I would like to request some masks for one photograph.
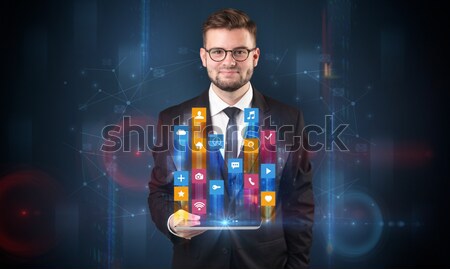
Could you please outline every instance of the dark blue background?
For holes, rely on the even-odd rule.
[[[337,123],[350,123],[345,140],[350,146],[350,153],[331,155],[322,151],[311,157],[315,169],[316,219],[311,264],[313,268],[358,268],[448,266],[448,156],[446,104],[448,99],[448,10],[439,3],[424,3],[411,1],[118,1],[2,1],[1,8],[2,95],[1,100],[2,133],[1,176],[3,181],[8,175],[33,168],[47,173],[59,186],[59,196],[45,188],[29,192],[16,188],[3,190],[0,234],[7,234],[28,248],[32,239],[44,246],[43,230],[47,230],[58,239],[53,247],[43,247],[42,253],[27,254],[9,251],[0,244],[0,264],[15,267],[64,268],[167,268],[171,261],[171,244],[155,228],[151,221],[146,202],[148,181],[152,163],[149,152],[120,154],[114,172],[108,169],[100,151],[102,126],[119,123],[122,115],[132,115],[140,125],[153,124],[160,110],[197,95],[208,88],[208,79],[197,53],[202,43],[200,25],[213,10],[231,6],[246,11],[258,24],[258,45],[263,53],[251,83],[265,94],[303,109],[306,123],[324,125],[324,115],[336,111]],[[330,198],[343,193],[364,193],[377,203],[384,218],[364,225],[364,217],[374,216],[363,204],[350,219],[332,219],[336,228],[330,236],[355,248],[364,245],[373,228],[382,220],[381,235],[367,252],[352,256],[337,244],[327,248],[328,222],[323,218],[329,211]],[[323,84],[320,59],[323,49],[324,21],[328,32],[327,39],[334,53],[337,78],[330,83],[345,89],[345,97],[334,96]],[[35,207],[46,213],[27,218],[19,214]],[[364,228],[354,231],[345,226],[356,220]],[[39,203],[48,195],[52,203]],[[326,189],[333,178],[334,189]],[[6,229],[6,222],[16,227]]]

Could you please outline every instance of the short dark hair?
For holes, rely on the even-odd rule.
[[[210,15],[204,23],[202,28],[203,34],[203,41],[205,44],[205,36],[207,31],[211,29],[218,29],[225,28],[229,30],[242,28],[247,29],[254,38],[256,44],[256,39],[257,27],[255,22],[251,20],[249,16],[243,11],[231,8],[227,8],[218,11]]]

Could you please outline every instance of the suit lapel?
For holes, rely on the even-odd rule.
[[[263,95],[258,91],[254,88],[253,96],[252,107],[259,108],[260,113],[259,122],[260,132],[265,129],[269,129],[272,124],[277,126],[279,121],[276,114],[274,115],[270,112],[270,108],[265,99]],[[277,137],[276,142],[277,147],[277,151],[276,166],[279,167],[285,167],[288,155],[288,152],[285,151],[285,143]],[[276,180],[279,181],[282,175],[283,169],[276,169]],[[260,137],[261,142],[263,138]],[[276,132],[276,133],[278,137],[278,132]]]

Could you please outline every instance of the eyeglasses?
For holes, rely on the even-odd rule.
[[[226,50],[222,48],[213,48],[209,50],[205,49],[208,53],[210,57],[213,61],[219,62],[223,61],[226,57],[228,52],[231,52],[232,57],[235,61],[242,62],[246,60],[249,56],[250,52],[255,50],[257,48],[256,47],[252,49],[242,48],[236,48],[232,50]]]

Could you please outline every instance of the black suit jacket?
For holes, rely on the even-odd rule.
[[[277,172],[275,181],[276,187],[276,212],[275,219],[268,223],[263,223],[259,230],[236,230],[208,231],[189,240],[177,237],[169,232],[167,228],[167,220],[174,211],[173,186],[173,177],[172,172],[177,170],[173,158],[173,132],[161,126],[187,123],[191,115],[191,107],[206,107],[208,112],[207,126],[211,125],[208,90],[197,97],[162,111],[159,116],[157,144],[162,145],[163,150],[153,150],[154,164],[149,185],[150,193],[148,200],[152,218],[158,229],[173,242],[173,267],[182,269],[195,268],[306,268],[309,262],[309,254],[312,241],[312,228],[314,212],[314,203],[312,187],[312,175],[311,168],[306,151],[299,145],[306,142],[306,137],[301,135],[304,125],[302,113],[295,108],[288,106],[262,94],[254,89],[252,107],[259,108],[260,125],[265,129],[277,129]]]

